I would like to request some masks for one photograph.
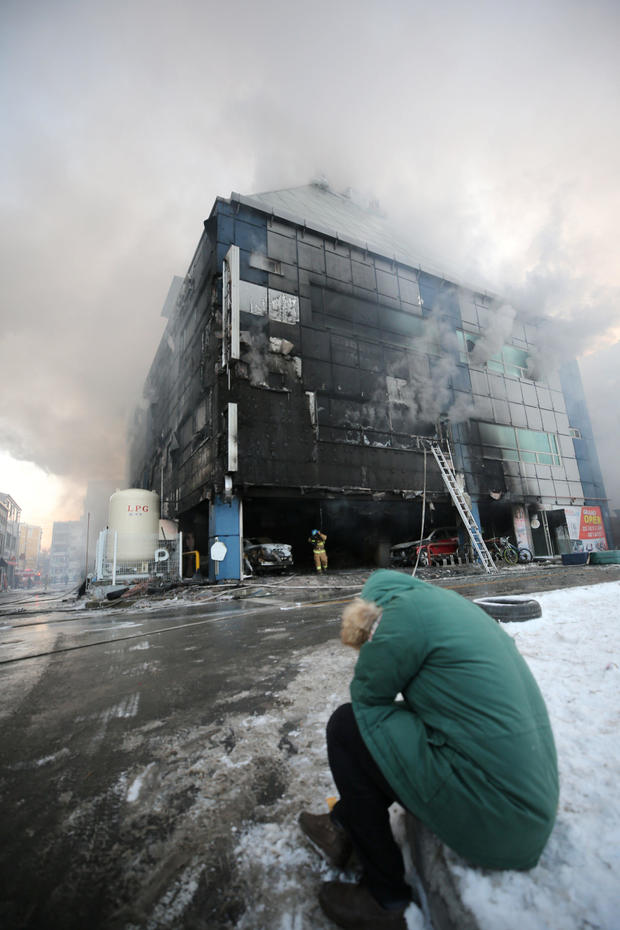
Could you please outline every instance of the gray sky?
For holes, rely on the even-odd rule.
[[[16,496],[30,522],[44,510],[33,480],[21,487],[7,455],[50,472],[57,519],[79,517],[77,503],[87,480],[123,475],[127,416],[138,397],[162,330],[161,310],[172,276],[186,271],[214,198],[304,184],[322,171],[339,191],[350,186],[378,198],[384,211],[419,244],[419,254],[440,258],[443,267],[471,280],[490,279],[514,300],[561,319],[555,347],[561,355],[604,351],[605,366],[589,360],[583,371],[597,430],[612,422],[616,436],[605,448],[608,488],[620,504],[618,419],[608,383],[620,366],[619,246],[620,184],[620,69],[617,62],[620,8],[616,2],[424,2],[416,0],[220,3],[205,0],[4,0],[0,12],[2,310],[1,314],[0,489]]]

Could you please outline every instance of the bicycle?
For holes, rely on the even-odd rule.
[[[533,559],[531,551],[526,547],[513,545],[508,537],[497,537],[486,541],[487,547],[495,561],[501,559],[510,565],[516,565],[517,563],[526,564],[530,563]]]
[[[530,564],[533,560],[533,555],[530,549],[524,546],[519,545],[517,546],[518,552],[518,557],[519,563],[524,564]]]

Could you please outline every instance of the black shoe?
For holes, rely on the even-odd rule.
[[[315,815],[307,812],[302,812],[299,816],[299,824],[302,831],[327,857],[336,868],[343,868],[350,857],[353,849],[351,840],[344,829],[334,822],[329,813]]]
[[[348,930],[408,930],[404,914],[408,904],[394,910],[383,908],[364,885],[339,882],[324,882],[319,893],[319,902],[325,914],[339,926]]]

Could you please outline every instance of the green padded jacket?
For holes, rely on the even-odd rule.
[[[403,805],[462,857],[481,867],[502,869],[529,869],[536,865],[553,827],[559,796],[556,749],[545,703],[532,673],[509,635],[478,606],[454,593],[395,571],[377,570],[366,582],[361,597],[382,607],[381,618],[370,641],[361,648],[350,689],[354,713],[364,742]]]

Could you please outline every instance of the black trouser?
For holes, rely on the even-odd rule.
[[[363,869],[362,881],[383,907],[410,900],[411,891],[404,881],[404,867],[401,852],[392,835],[388,809],[398,799],[369,752],[359,732],[351,704],[347,703],[339,707],[332,715],[327,725],[327,746],[329,763],[340,797],[333,809],[333,816],[349,833]]]

